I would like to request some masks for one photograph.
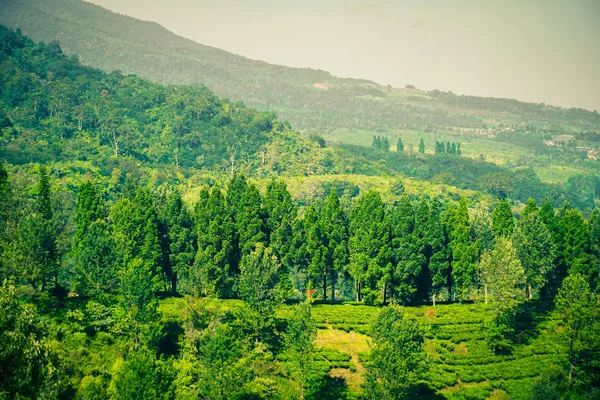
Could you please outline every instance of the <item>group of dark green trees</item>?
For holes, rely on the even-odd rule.
[[[523,270],[523,279],[512,286],[520,286],[528,296],[553,297],[570,271],[585,275],[594,291],[600,282],[600,224],[597,211],[593,211],[586,220],[581,213],[567,204],[557,211],[547,201],[539,208],[531,198],[517,220],[507,200],[500,200],[491,213],[481,203],[470,209],[466,197],[457,203],[425,198],[413,202],[405,194],[395,204],[385,204],[378,192],[368,191],[349,204],[342,204],[335,188],[325,198],[299,210],[283,182],[272,180],[263,194],[241,174],[234,175],[223,189],[219,184],[203,188],[196,203],[189,209],[176,189],[164,185],[155,190],[129,182],[113,199],[91,181],[84,182],[78,190],[73,227],[62,226],[53,212],[49,176],[42,166],[28,206],[20,208],[13,202],[11,188],[6,171],[2,170],[4,223],[2,277],[14,276],[22,282],[43,291],[50,287],[72,289],[80,295],[92,296],[112,292],[129,281],[147,291],[183,292],[226,298],[242,296],[243,275],[257,273],[251,270],[255,257],[276,259],[271,276],[258,276],[288,288],[288,296],[301,298],[306,290],[315,290],[321,299],[355,299],[369,304],[395,302],[415,304],[431,300],[467,300],[485,297],[500,275],[494,264],[508,265],[514,260]],[[67,254],[62,239],[72,244]]]
[[[453,143],[455,142],[448,142],[444,143],[443,141],[441,142],[436,141],[434,150],[436,155],[437,154],[444,154],[461,155],[462,153],[461,149],[460,144],[459,142]]]

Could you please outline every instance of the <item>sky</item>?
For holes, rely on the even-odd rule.
[[[399,87],[409,84],[425,90],[437,89],[462,94],[509,98],[568,107],[578,107],[600,111],[600,1],[596,0],[87,0],[111,10],[140,19],[157,22],[177,34],[203,44],[212,46],[254,59],[282,65],[326,70],[337,76],[369,79],[381,84]]]

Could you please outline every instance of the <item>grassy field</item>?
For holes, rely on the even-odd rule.
[[[424,398],[439,399],[527,399],[538,376],[547,369],[564,361],[566,349],[557,338],[558,328],[556,318],[546,303],[528,302],[521,309],[520,343],[516,344],[511,355],[495,355],[485,342],[486,324],[492,316],[491,309],[482,304],[424,306],[404,308],[407,317],[416,319],[426,332],[426,349],[430,370],[423,375],[421,385]],[[313,306],[313,313],[319,328],[316,343],[321,361],[327,364],[330,376],[344,378],[352,394],[360,392],[369,351],[369,328],[380,308],[350,304],[318,304]],[[166,317],[176,318],[182,313],[185,299],[168,299],[162,301],[160,309]],[[241,301],[230,300],[219,302],[223,308],[234,308],[243,306]],[[291,306],[281,306],[277,311],[278,317],[286,318]]]
[[[336,129],[323,132],[324,139],[332,142],[371,146],[374,135],[386,136],[390,139],[391,151],[396,151],[397,138],[401,137],[405,147],[405,152],[417,152],[419,143],[422,137],[425,144],[425,153],[433,154],[436,141],[461,143],[462,156],[479,159],[483,155],[486,161],[510,168],[522,166],[532,166],[543,182],[550,183],[564,183],[569,178],[576,175],[595,173],[594,167],[573,164],[567,165],[558,165],[557,160],[542,156],[536,156],[533,151],[524,147],[469,134],[463,135],[459,132],[435,133],[426,133],[414,130],[403,129],[383,132],[376,132],[341,129]]]
[[[439,196],[452,198],[456,200],[461,197],[466,197],[474,201],[490,205],[494,203],[492,196],[472,190],[463,190],[450,185],[438,184],[420,180],[403,177],[385,176],[341,175],[318,175],[307,177],[280,177],[279,179],[285,182],[289,191],[294,199],[300,203],[316,198],[323,198],[328,194],[327,187],[331,185],[342,185],[346,184],[358,188],[361,195],[371,189],[378,191],[385,202],[392,202],[399,199],[400,193],[395,190],[395,186],[401,183],[403,187],[403,193],[413,197],[427,195],[433,198]],[[184,187],[180,188],[184,200],[189,204],[194,204],[199,198],[201,187]],[[270,179],[255,180],[251,179],[258,187],[261,193],[265,193]]]

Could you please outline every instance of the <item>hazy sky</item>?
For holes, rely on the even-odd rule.
[[[454,93],[513,98],[556,105],[600,110],[600,0],[284,0],[92,0],[92,2],[126,15],[157,22],[179,35],[251,58],[284,65],[322,69],[339,76],[370,79],[379,83],[402,87],[409,83],[423,89],[450,90]]]

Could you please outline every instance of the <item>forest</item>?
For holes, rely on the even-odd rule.
[[[401,399],[406,398],[447,399],[595,399],[600,397],[600,309],[598,302],[600,279],[600,180],[594,175],[573,176],[563,185],[544,183],[531,168],[510,169],[464,155],[460,141],[437,140],[430,150],[421,136],[417,152],[407,151],[401,138],[374,133],[372,147],[330,143],[317,133],[302,135],[272,112],[256,110],[217,96],[204,86],[167,86],[116,71],[109,73],[82,65],[76,56],[64,54],[58,42],[36,43],[19,31],[1,27],[0,48],[0,399]],[[432,92],[445,101],[474,107],[472,98]],[[290,187],[299,179],[322,178],[318,187]],[[521,103],[491,102],[501,110]],[[384,194],[381,178],[392,186]],[[598,140],[591,131],[582,139]]]
[[[430,305],[430,314],[443,303],[483,304],[490,314],[483,339],[493,355],[509,356],[529,332],[517,324],[527,304],[553,305],[564,318],[561,337],[571,344],[554,371],[553,384],[540,380],[532,389],[534,397],[545,390],[560,390],[572,396],[598,395],[588,389],[598,386],[598,311],[596,294],[600,273],[600,218],[596,210],[587,218],[567,204],[556,211],[547,200],[539,207],[532,198],[516,219],[507,200],[500,200],[491,212],[480,205],[423,198],[413,203],[405,195],[395,204],[385,204],[374,190],[361,195],[347,209],[342,206],[336,190],[303,210],[302,216],[283,183],[273,180],[263,194],[242,175],[234,175],[222,188],[219,183],[203,188],[198,202],[187,207],[176,188],[164,184],[152,190],[143,182],[127,181],[119,192],[109,193],[91,178],[78,188],[75,205],[62,202],[51,192],[51,175],[41,166],[33,187],[16,190],[4,168],[1,172],[2,221],[2,301],[7,312],[2,323],[3,340],[11,344],[2,352],[3,390],[7,396],[98,398],[233,398],[339,398],[340,382],[331,382],[327,372],[332,366],[319,360],[314,342],[317,327],[309,303],[321,299],[332,304],[344,300],[384,307],[368,332],[373,342],[361,391],[349,394],[376,398],[389,391],[391,398],[432,393],[435,388],[417,385],[426,375],[423,327],[405,316],[399,306]],[[126,354],[115,370],[85,371],[85,365],[76,365],[69,337],[79,331],[79,340]],[[185,320],[165,321],[160,318],[157,299],[183,295],[186,299]],[[241,299],[244,306],[225,312],[206,299]],[[282,319],[275,310],[297,302]],[[28,369],[16,368],[15,357]]]

